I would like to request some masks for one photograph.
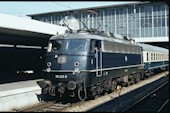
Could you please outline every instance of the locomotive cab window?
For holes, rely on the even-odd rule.
[[[61,46],[62,40],[51,40],[48,45],[47,50],[47,52],[56,51],[60,50],[61,48]]]
[[[71,40],[66,40],[66,48],[65,49],[67,50],[76,52],[77,51],[81,51],[79,52],[87,50],[87,40],[85,39],[69,39]]]

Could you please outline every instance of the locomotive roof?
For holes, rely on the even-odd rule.
[[[142,47],[144,51],[157,52],[164,53],[168,53],[169,50],[164,48],[151,45],[147,44],[139,43],[137,44]]]
[[[94,34],[91,34],[87,32],[83,33],[70,33],[63,35],[52,36],[50,39],[50,40],[63,39],[91,39],[102,40],[106,40],[107,41],[120,43],[125,44],[137,46],[139,46],[135,43],[133,43],[129,41],[117,39],[109,37],[102,36]]]

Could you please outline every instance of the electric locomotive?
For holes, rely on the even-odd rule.
[[[118,84],[125,85],[139,81],[142,77],[144,69],[144,66],[142,58],[142,51],[141,47],[136,44],[132,39],[119,35],[111,33],[102,32],[96,31],[97,32],[87,31],[77,31],[73,32],[69,32],[64,35],[53,36],[50,38],[47,50],[46,61],[44,71],[44,80],[38,82],[38,83],[42,89],[42,93],[60,97],[68,96],[71,97],[78,97],[81,101],[89,97],[93,97],[106,91],[110,92],[114,91]]]
[[[47,51],[45,65],[43,70],[44,72],[43,76],[44,80],[37,82],[42,89],[42,93],[53,96],[62,97],[60,98],[69,97],[78,97],[78,99],[83,100],[93,97],[97,95],[102,94],[106,91],[110,93],[114,91],[118,85],[123,86],[127,86],[136,83],[141,80],[147,77],[156,69],[160,67],[163,69],[168,67],[168,55],[167,50],[160,48],[158,52],[158,47],[155,47],[145,44],[136,43],[133,39],[113,33],[112,33],[90,29],[83,23],[84,27],[88,30],[75,30],[70,29],[68,25],[63,22],[63,24],[68,27],[69,31],[68,31],[63,35],[52,36],[49,41]],[[91,12],[97,15],[97,13],[93,11],[89,10]]]

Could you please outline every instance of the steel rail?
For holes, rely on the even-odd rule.
[[[160,108],[157,112],[158,113],[160,112],[169,101],[169,99],[166,100],[166,101]]]
[[[145,96],[139,100],[137,101],[133,104],[122,111],[123,112],[125,112],[140,102],[149,96],[153,93],[155,92],[167,84],[169,81],[166,82],[154,90],[149,93]]]

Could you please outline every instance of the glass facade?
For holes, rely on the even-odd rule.
[[[103,8],[94,8],[93,10],[97,12],[98,16],[94,14],[86,13],[80,13],[76,16],[80,19],[89,27],[87,28],[92,28],[104,31],[107,31],[119,34],[137,38],[140,37],[165,37],[169,36],[169,7],[165,3],[161,2],[157,3],[152,3],[134,4],[126,6],[108,7],[107,6]],[[32,17],[32,18],[37,20],[54,24],[59,24],[60,20],[64,17],[68,15],[68,16],[73,14],[73,11],[68,13],[68,11],[64,11],[66,12],[58,12],[46,14],[41,14],[33,16]],[[83,25],[80,25],[81,28],[83,28]],[[99,22],[100,24],[97,23]]]

